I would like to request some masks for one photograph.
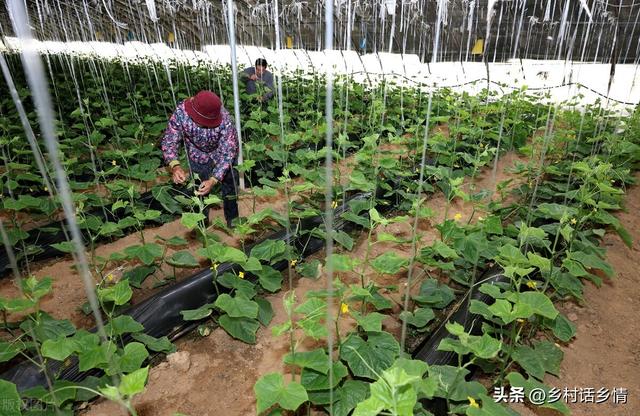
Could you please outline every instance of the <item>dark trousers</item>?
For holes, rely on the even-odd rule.
[[[221,196],[223,200],[223,209],[226,222],[228,226],[231,226],[232,221],[239,216],[238,203],[237,204],[238,194],[237,190],[239,186],[239,172],[234,168],[235,163],[227,172],[220,183],[221,187]],[[213,164],[201,164],[191,161],[189,161],[191,172],[198,174],[200,179],[198,183],[211,177],[214,166]],[[209,220],[209,208],[207,205],[202,213],[206,216],[207,225]]]

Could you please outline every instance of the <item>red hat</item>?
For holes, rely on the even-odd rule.
[[[190,118],[198,124],[202,126],[211,128],[219,126],[222,120],[222,116],[221,111],[222,103],[219,97],[214,92],[204,90],[199,92],[193,97],[190,98],[185,101],[185,109]]]

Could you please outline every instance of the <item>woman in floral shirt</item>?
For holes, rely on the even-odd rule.
[[[227,225],[231,226],[232,220],[238,217],[237,193],[237,171],[233,168],[238,154],[238,141],[233,119],[223,106],[219,97],[211,91],[200,91],[198,94],[181,102],[171,117],[161,145],[165,162],[169,165],[174,183],[183,184],[189,175],[180,164],[179,157],[180,147],[185,146],[189,171],[197,173],[201,183],[195,194],[199,196],[207,195],[215,184],[221,183],[224,213]],[[208,219],[208,209],[204,212]]]

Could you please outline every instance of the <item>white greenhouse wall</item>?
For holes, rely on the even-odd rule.
[[[407,55],[383,53],[360,55],[353,51],[311,51],[292,49],[276,51],[261,47],[249,46],[238,46],[237,57],[240,68],[251,65],[258,57],[265,57],[274,72],[283,73],[299,70],[309,73],[322,73],[330,70],[337,74],[350,74],[354,80],[361,82],[375,82],[383,78],[394,79],[399,83],[412,84],[422,84],[424,88],[451,87],[456,90],[476,93],[487,87],[487,69],[483,62],[457,62],[421,63],[416,55]],[[607,94],[611,66],[607,64],[579,63],[575,62],[530,60],[516,60],[506,63],[489,63],[488,68],[490,80],[507,86],[491,84],[490,89],[502,93],[526,87],[530,92],[541,93],[549,92],[551,102],[562,103],[575,97],[580,104],[588,104],[600,99],[610,106],[621,110],[640,101],[640,76],[637,65],[625,64],[617,65],[609,93]],[[139,42],[120,44],[101,42],[76,42],[32,41],[30,46],[42,52],[54,54],[63,53],[140,62],[148,60],[169,62],[176,61],[185,64],[231,64],[231,53],[229,45],[208,45],[201,51],[184,50],[171,48],[164,44],[147,44]],[[20,51],[21,47],[20,39],[6,37],[6,45],[0,44],[0,50]]]

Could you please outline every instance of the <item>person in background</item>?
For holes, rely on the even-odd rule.
[[[238,140],[233,118],[223,106],[219,97],[211,91],[200,91],[194,96],[180,102],[171,117],[161,143],[164,161],[168,164],[174,183],[180,185],[186,183],[189,173],[198,175],[200,182],[196,193],[197,197],[207,195],[217,183],[221,184],[224,214],[227,226],[232,227],[232,221],[238,217],[237,189],[238,183],[238,174],[234,167],[238,154]],[[187,168],[183,167],[180,162],[179,151],[182,146],[186,149]],[[208,224],[208,206],[204,213]]]
[[[260,58],[255,61],[255,67],[246,68],[240,75],[241,80],[245,82],[246,86],[246,92],[249,94],[254,94],[258,93],[258,85],[264,86],[266,90],[264,94],[256,96],[259,102],[266,102],[274,96],[274,83],[273,74],[267,70],[267,62],[264,58]]]

